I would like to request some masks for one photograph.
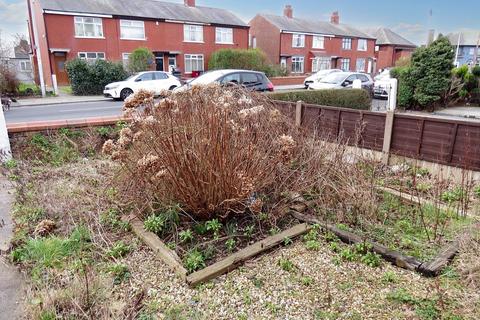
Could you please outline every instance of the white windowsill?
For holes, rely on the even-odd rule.
[[[305,48],[305,46],[292,46],[292,48]]]
[[[93,37],[79,36],[75,36],[75,38],[82,39],[105,39],[105,37]]]
[[[235,45],[234,44],[233,42],[215,42],[215,44],[231,45]]]
[[[322,50],[326,50],[325,49],[324,47],[312,47],[312,49]]]
[[[193,41],[185,40],[182,42],[189,43],[197,43],[201,44],[202,43],[206,43],[203,41]]]
[[[137,41],[147,41],[147,38],[122,38],[121,36],[120,40],[124,40]]]

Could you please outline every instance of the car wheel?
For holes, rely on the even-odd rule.
[[[169,91],[172,91],[176,88],[178,87],[176,85],[172,85],[169,89]]]
[[[128,98],[132,93],[133,95],[133,90],[129,89],[130,88],[126,88],[121,91],[120,96],[121,100],[124,100]]]

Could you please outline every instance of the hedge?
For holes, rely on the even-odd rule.
[[[287,101],[293,102],[302,101],[308,104],[312,104],[345,108],[365,110],[370,110],[371,106],[371,99],[369,94],[366,90],[358,89],[327,89],[323,90],[292,91],[283,93],[275,93],[269,94],[269,97],[274,100]]]
[[[125,80],[128,75],[124,69],[122,64],[117,62],[111,62],[103,60],[97,60],[93,63],[78,59],[67,61],[66,68],[74,95],[98,95],[102,94],[105,86],[110,83]]]

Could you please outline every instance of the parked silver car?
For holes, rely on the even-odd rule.
[[[358,79],[361,83],[362,89],[364,89],[371,93],[373,89],[374,82],[370,75],[364,73],[352,72],[336,72],[338,73],[333,73],[327,76],[318,82],[312,83],[308,88],[313,90],[324,89],[341,89],[352,88],[354,81]]]
[[[333,73],[340,72],[342,72],[342,70],[338,69],[325,69],[327,70],[322,70],[315,73],[305,79],[304,83],[305,89],[309,89],[308,88],[312,83],[320,81],[320,80],[329,75]]]

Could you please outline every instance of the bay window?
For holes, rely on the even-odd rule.
[[[323,70],[331,69],[331,58],[329,57],[317,57],[313,59],[312,64],[312,72],[317,72]]]

